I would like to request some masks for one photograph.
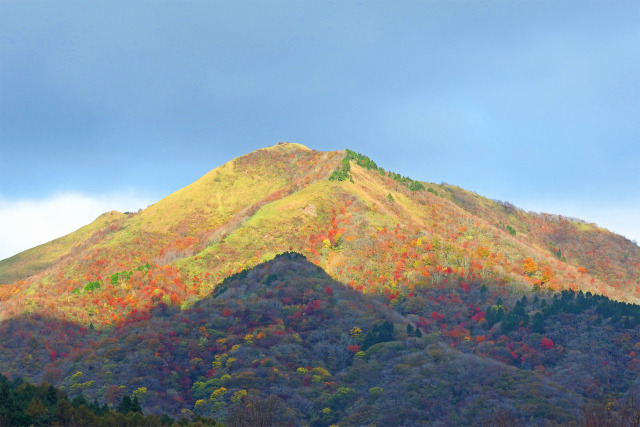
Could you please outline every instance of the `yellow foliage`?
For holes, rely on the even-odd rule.
[[[247,396],[247,391],[243,389],[240,390],[234,393],[230,400],[234,403],[241,403],[242,399],[246,396]]]
[[[140,398],[146,394],[147,392],[147,388],[145,387],[141,387],[135,390],[134,389],[133,395],[139,398]]]
[[[355,326],[350,330],[350,334],[353,338],[357,338],[356,339],[360,337],[363,331],[362,330],[362,329],[357,326]]]
[[[544,283],[546,283],[553,279],[555,275],[551,268],[549,266],[545,266],[547,267],[544,267],[542,273],[542,277],[541,281]]]
[[[210,399],[215,400],[219,399],[221,397],[225,394],[227,393],[227,389],[225,387],[221,387],[214,391],[213,391],[211,395],[210,394]]]

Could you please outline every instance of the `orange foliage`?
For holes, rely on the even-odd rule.
[[[530,257],[525,259],[523,267],[524,269],[525,274],[529,275],[530,276],[536,272],[538,271],[538,267],[536,263]]]
[[[554,272],[552,270],[549,266],[545,266],[543,269],[542,276],[542,280],[541,278],[542,283],[547,283],[551,281],[555,276]]]

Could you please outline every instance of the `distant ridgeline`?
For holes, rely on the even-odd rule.
[[[348,149],[346,149],[346,155],[343,159],[339,168],[335,170],[329,178],[330,180],[341,181],[349,180],[353,182],[353,179],[350,173],[350,161],[355,161],[360,166],[368,170],[374,170],[379,172],[382,176],[386,175],[404,185],[412,191],[425,190],[424,185],[420,182],[393,172],[387,172],[376,164],[373,160],[366,156]]]

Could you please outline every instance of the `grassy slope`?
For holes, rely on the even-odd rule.
[[[537,259],[556,264],[563,268],[569,266],[585,268],[590,277],[585,277],[584,273],[573,271],[567,278],[567,283],[577,283],[586,278],[590,285],[585,288],[617,299],[635,302],[640,301],[640,247],[623,237],[610,232],[591,223],[587,223],[575,218],[568,218],[557,215],[525,212],[509,204],[490,200],[455,186],[439,186],[440,194],[470,212],[503,229],[508,225],[516,230],[516,239],[536,248],[540,254]],[[596,279],[594,283],[590,283],[592,278]]]
[[[80,246],[96,232],[118,221],[118,232],[109,239],[108,245],[116,249],[130,249],[133,241],[150,236],[160,239],[161,243],[168,244],[177,237],[194,236],[199,232],[216,229],[247,208],[288,185],[292,180],[292,171],[285,172],[281,169],[286,166],[284,159],[295,159],[311,154],[322,155],[298,144],[281,144],[253,152],[213,170],[194,183],[172,194],[141,212],[128,218],[123,214],[113,212],[102,215],[94,222],[68,235],[0,261],[0,283],[10,283],[33,275],[53,266],[74,248]]]
[[[264,206],[244,224],[228,235],[224,240],[212,245],[195,257],[182,259],[177,266],[191,275],[201,275],[207,272],[213,273],[205,293],[222,277],[272,258],[283,251],[292,250],[304,253],[336,278],[346,282],[362,282],[362,273],[353,271],[362,266],[388,282],[393,282],[389,252],[379,250],[390,239],[379,238],[380,230],[392,230],[396,226],[406,235],[404,240],[417,239],[440,243],[442,248],[434,250],[435,259],[431,262],[425,257],[418,259],[401,280],[407,281],[419,277],[415,263],[420,267],[427,266],[432,269],[437,265],[456,270],[467,268],[474,262],[482,262],[485,267],[494,270],[496,275],[505,277],[513,284],[528,288],[533,280],[524,276],[521,268],[524,258],[531,257],[542,266],[551,266],[556,277],[547,284],[555,289],[568,288],[572,284],[586,291],[615,294],[611,286],[580,273],[572,263],[562,263],[549,254],[549,250],[523,235],[512,236],[497,223],[508,220],[522,229],[527,224],[504,215],[501,221],[489,214],[501,206],[477,195],[469,194],[485,206],[485,213],[476,208],[477,216],[446,198],[436,196],[426,191],[412,192],[396,182],[353,164],[351,170],[355,182],[318,181],[303,189]],[[323,241],[332,227],[333,218],[342,230],[340,244],[313,244],[314,235],[324,235],[317,240]],[[487,247],[495,260],[482,260],[476,254],[477,249]],[[390,243],[400,252],[410,244],[397,238]],[[634,294],[617,294],[619,298],[634,301]]]
[[[214,245],[249,219],[260,207],[328,176],[344,156],[343,152],[324,153],[311,150],[298,144],[280,144],[253,152],[232,161],[212,171],[193,184],[165,198],[138,214],[126,216],[121,215],[103,232],[91,239],[91,245],[81,245],[71,257],[58,257],[50,260],[40,269],[11,260],[6,267],[24,276],[32,274],[32,278],[15,290],[11,299],[7,293],[0,301],[5,317],[29,307],[29,310],[63,312],[75,319],[81,310],[100,309],[102,313],[108,313],[102,301],[84,300],[79,305],[78,297],[71,294],[74,289],[83,288],[89,281],[104,280],[116,272],[132,270],[147,262],[161,266],[198,253],[210,245]],[[129,301],[140,298],[140,289],[123,289]],[[53,251],[48,247],[42,250],[49,256]],[[73,235],[62,239],[77,242]]]
[[[38,273],[52,266],[66,255],[70,254],[74,248],[78,248],[90,240],[95,233],[125,218],[124,214],[114,211],[102,215],[93,222],[83,227],[72,233],[49,242],[22,252],[4,260],[0,261],[0,283],[6,284],[21,280]]]

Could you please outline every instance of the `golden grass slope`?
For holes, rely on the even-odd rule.
[[[204,284],[203,294],[210,292],[218,281],[228,275],[256,265],[288,249],[302,253],[337,279],[375,292],[392,291],[417,284],[436,286],[443,280],[441,269],[461,275],[476,273],[484,278],[523,288],[538,284],[553,290],[573,288],[604,294],[628,301],[638,301],[638,295],[579,271],[580,264],[562,261],[551,254],[549,248],[538,244],[535,216],[496,215],[501,205],[471,193],[466,194],[486,210],[474,214],[454,202],[444,186],[436,186],[445,198],[426,191],[411,191],[398,182],[352,163],[351,172],[354,182],[320,180],[309,186],[263,206],[241,226],[220,241],[191,258],[184,258],[176,264],[187,274],[197,276],[210,272],[210,281]],[[523,270],[523,261],[531,257],[540,267],[539,271],[529,277]],[[526,229],[535,239],[521,233],[514,236],[505,229],[506,220],[521,230]],[[412,258],[408,266],[401,266],[397,258],[412,251]]]
[[[343,157],[344,152],[323,153],[292,143],[280,143],[273,146],[258,150],[233,160],[213,170],[194,183],[172,194],[137,214],[126,215],[114,212],[102,216],[93,223],[69,235],[19,254],[0,262],[0,283],[10,283],[40,273],[51,275],[54,267],[70,279],[74,276],[87,276],[87,270],[99,269],[102,276],[146,262],[165,264],[196,253],[219,240],[250,217],[259,207],[329,175]],[[93,266],[93,260],[101,258],[101,265]],[[96,234],[101,229],[109,231]],[[69,258],[72,248],[77,248]],[[98,276],[97,271],[88,275]]]
[[[96,238],[96,234],[127,216],[119,212],[113,211],[102,214],[93,222],[67,235],[19,253],[9,258],[0,261],[0,284],[6,284],[21,280],[47,269],[65,257],[72,256],[86,246],[91,244]]]

